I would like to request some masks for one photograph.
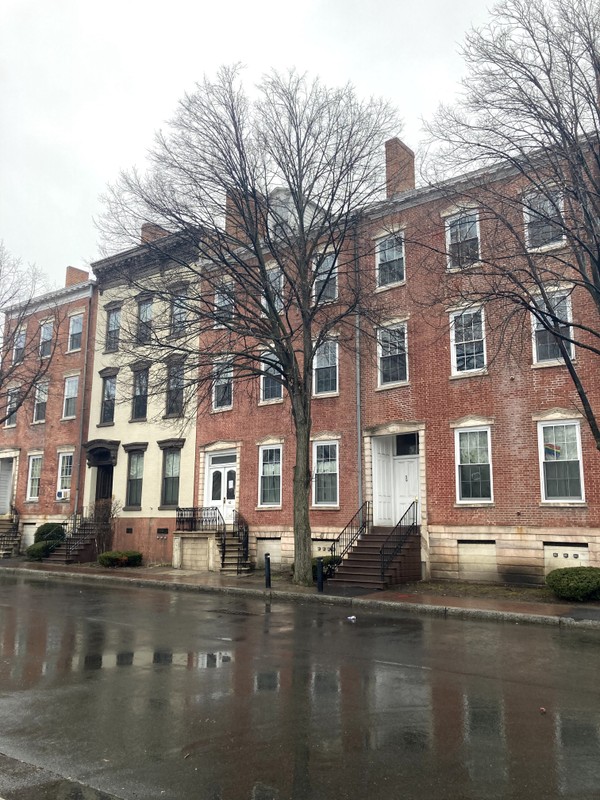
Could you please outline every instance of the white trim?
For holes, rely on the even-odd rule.
[[[65,500],[69,499],[71,490],[74,467],[75,465],[74,450],[64,451],[58,453],[57,475],[56,492],[57,499]],[[69,477],[69,488],[61,488],[62,465],[68,456],[71,456],[71,473]],[[59,493],[61,496],[59,499]]]
[[[27,474],[26,497],[26,502],[39,502],[40,495],[42,468],[43,453],[28,453],[28,469]],[[35,497],[31,493],[32,469],[34,459],[40,461],[40,474],[37,478],[38,482],[38,493]]]
[[[559,207],[559,213],[564,222],[564,196],[562,191],[558,187],[548,186],[546,190],[535,189],[527,192],[523,195],[522,203],[523,213],[524,238],[526,250],[532,253],[543,253],[564,247],[566,239],[564,231],[561,234],[561,238],[538,246],[530,247],[529,240],[529,227],[531,219],[537,213],[530,208],[532,201],[536,198],[542,198],[549,201],[549,195],[553,194],[558,196],[557,206]],[[542,220],[546,217],[541,216]]]
[[[70,376],[66,377],[65,376],[63,388],[63,398],[62,419],[74,419],[77,415],[77,402],[79,395],[79,375]],[[77,381],[76,390],[75,394],[67,396],[67,383],[75,380]],[[67,400],[75,400],[73,414],[66,414],[66,408]]]
[[[408,347],[408,330],[407,321],[396,323],[388,323],[378,328],[376,333],[377,343],[377,389],[385,389],[407,385],[410,379],[409,370]],[[403,380],[382,382],[382,347],[380,335],[385,330],[402,330],[403,335],[405,370],[406,376]]]
[[[489,426],[475,426],[471,427],[457,427],[454,434],[455,442],[455,469],[456,505],[461,506],[487,506],[494,503],[492,455],[491,430]],[[462,466],[460,459],[460,438],[462,434],[473,433],[485,432],[487,439],[487,448],[488,462],[490,473],[490,498],[460,498],[460,466]],[[487,462],[481,462],[482,465]]]
[[[329,397],[339,395],[339,390],[340,386],[339,379],[339,345],[336,338],[327,338],[315,349],[313,358],[312,373],[313,371],[312,380],[312,394],[313,398],[320,397]],[[319,352],[326,345],[335,345],[335,375],[336,389],[327,391],[317,391],[317,369],[328,368],[332,366],[323,367],[319,367],[317,363]]]
[[[450,344],[451,366],[451,377],[461,377],[471,375],[481,374],[487,371],[487,360],[486,337],[484,308],[481,306],[470,306],[462,309],[450,312]],[[483,366],[470,369],[459,370],[457,366],[457,356],[455,334],[455,319],[466,314],[470,314],[474,315],[478,313],[480,314],[482,336],[483,356]]]
[[[406,283],[406,264],[404,231],[389,232],[388,234],[376,239],[375,266],[375,276],[376,290],[383,290],[403,285]],[[391,239],[400,240],[401,248],[401,256],[403,277],[399,280],[386,283],[380,283],[381,252],[381,246]]]
[[[69,324],[67,334],[67,348],[66,353],[80,352],[82,349],[83,340],[84,318],[84,314],[83,310],[78,312],[69,314]],[[81,338],[79,347],[73,348],[70,347],[72,333],[71,332],[71,327],[73,320],[78,317],[81,317],[81,331],[78,333]]]
[[[258,495],[257,508],[272,508],[276,509],[282,507],[282,488],[283,446],[280,444],[260,444],[259,448],[258,490]],[[279,501],[275,503],[267,503],[262,501],[262,478],[266,477],[263,473],[264,464],[263,459],[263,454],[269,450],[279,450]]]
[[[230,410],[233,406],[233,365],[231,361],[225,360],[220,364],[227,364],[228,366],[226,370],[221,370],[220,375],[216,378],[213,374],[212,387],[212,412],[220,412]],[[231,401],[229,405],[215,405],[217,383],[224,385],[226,381],[222,379],[229,377],[229,381],[231,389]],[[220,368],[216,364],[213,368],[213,373]]]
[[[339,508],[339,491],[340,463],[339,440],[326,440],[324,441],[313,441],[312,452],[312,506],[315,508]],[[316,492],[317,460],[317,449],[323,446],[335,446],[336,450],[336,501],[324,503],[316,501]]]
[[[537,346],[536,333],[539,330],[551,333],[545,326],[541,325],[532,311],[530,314],[531,322],[532,352],[532,365],[541,367],[548,366],[557,366],[564,365],[564,360],[560,357],[549,359],[539,359]],[[567,288],[559,286],[556,287],[552,286],[545,291],[550,301],[555,297],[559,297],[558,302],[566,301],[566,319],[564,320],[569,329],[571,335],[572,333],[572,308],[571,297],[572,287]],[[569,347],[571,359],[574,355],[574,347],[573,343],[565,341],[565,345]],[[538,300],[543,303],[542,295],[536,294],[534,300]],[[536,327],[539,323],[541,327],[538,330]]]
[[[542,504],[568,506],[585,504],[585,493],[584,476],[581,441],[581,428],[579,419],[562,419],[539,421],[537,422],[538,444],[538,455],[540,480],[541,500]],[[557,498],[550,498],[546,497],[546,488],[544,472],[544,464],[547,463],[544,458],[544,449],[543,432],[544,428],[559,426],[572,426],[575,428],[579,474],[579,478],[581,490],[581,497]]]
[[[327,250],[317,255],[313,263],[313,280],[311,296],[314,305],[317,301],[318,294],[316,290],[317,280],[321,280],[317,273],[318,266],[322,268],[323,262],[328,256],[332,256],[334,260],[333,266],[325,270],[327,276],[323,282],[327,284],[333,281],[335,284],[335,293],[333,297],[321,297],[319,303],[324,304],[334,302],[339,298],[339,289],[338,280],[339,276],[338,265],[338,257],[334,250]]]
[[[462,206],[458,212],[448,215],[444,217],[446,255],[446,269],[451,272],[460,271],[471,268],[481,261],[481,241],[479,217],[479,211],[477,206]],[[463,265],[456,265],[452,264],[451,248],[451,231],[452,223],[460,221],[460,219],[470,215],[475,215],[475,227],[477,242],[477,257],[473,262]]]

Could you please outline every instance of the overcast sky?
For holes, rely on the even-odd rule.
[[[469,27],[486,23],[488,3],[477,0],[420,0],[305,0],[300,4],[271,0],[212,2],[200,0],[104,0],[100,4],[81,0],[0,0],[0,238],[14,255],[43,269],[57,285],[62,285],[66,265],[86,267],[98,257],[98,237],[93,220],[100,210],[99,196],[122,168],[142,163],[155,131],[171,117],[180,96],[206,74],[213,75],[218,66],[240,61],[247,66],[247,80],[254,81],[271,68],[297,67],[335,85],[351,81],[363,96],[380,95],[396,104],[405,123],[400,137],[415,150],[421,137],[421,117],[429,118],[439,102],[451,100],[464,67],[457,51]]]

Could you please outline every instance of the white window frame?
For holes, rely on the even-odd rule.
[[[41,476],[42,454],[38,453],[30,454],[28,458],[28,471],[26,495],[26,501],[31,502],[38,502],[40,496]],[[39,475],[33,476],[33,466],[34,462],[39,463]],[[33,494],[32,489],[33,485],[33,481],[37,481],[37,494]]]
[[[84,313],[77,313],[70,316],[69,320],[68,343],[67,352],[76,352],[81,350],[83,338],[83,327]],[[79,347],[72,347],[72,337],[78,335],[79,335],[80,339]],[[74,331],[73,329],[76,320],[80,320],[80,331]]]
[[[282,477],[283,449],[281,444],[267,444],[259,447],[259,464],[258,487],[258,507],[263,508],[281,508],[282,504]],[[278,482],[279,500],[276,502],[267,502],[263,501],[263,480],[268,477],[278,477]],[[264,471],[265,465],[264,458],[266,451],[279,451],[279,473],[272,475],[266,475]]]
[[[43,381],[36,385],[34,392],[33,423],[42,423],[46,421],[47,407],[49,396],[49,381]],[[43,416],[38,419],[39,408],[43,405],[44,406],[43,411]]]
[[[378,289],[380,289],[402,285],[406,282],[406,266],[405,257],[404,234],[402,230],[385,236],[377,240],[376,245],[376,284]],[[402,278],[395,281],[382,282],[381,277],[381,270],[382,266],[393,261],[401,261],[402,265]],[[382,247],[393,240],[395,243],[400,242],[401,255],[399,257],[385,261],[382,260]]]
[[[64,385],[63,406],[62,419],[72,419],[76,417],[77,411],[77,402],[79,386],[79,375],[74,376],[65,377]],[[72,414],[67,414],[67,402],[70,400],[74,400],[74,408]],[[73,393],[72,388],[73,384],[75,387],[75,392]]]
[[[279,375],[276,365],[263,363],[262,371],[260,377],[260,397],[259,404],[265,405],[283,402],[283,387],[282,383],[278,382],[279,390],[279,397],[265,398],[264,391],[265,378],[269,373],[269,369],[272,370],[271,374]]]
[[[550,335],[552,335],[550,331],[541,324],[533,312],[531,315],[532,335],[532,348],[533,364],[538,365],[546,365],[550,366],[564,363],[563,359],[560,355],[554,358],[544,359],[540,359],[538,355],[538,345],[536,335],[538,331],[545,331]],[[558,288],[556,289],[547,290],[548,299],[554,302],[554,298],[558,298],[558,302],[566,301],[566,314],[569,330],[569,335],[572,335],[572,313],[571,290],[566,288],[562,289]],[[570,356],[573,357],[573,343],[564,340],[565,347],[570,351]],[[536,304],[539,303],[543,308],[544,302],[541,296],[536,297]],[[553,303],[554,308],[557,305]]]
[[[121,326],[121,306],[111,308],[106,309],[106,326],[104,348],[106,352],[116,352],[119,350]]]
[[[548,201],[550,195],[554,195],[559,209],[559,214],[562,220],[564,213],[564,199],[562,194],[559,189],[548,188],[546,191],[537,191],[529,192],[523,199],[523,219],[526,249],[530,252],[543,252],[557,248],[562,247],[565,241],[565,234],[563,229],[560,238],[542,244],[532,245],[530,239],[530,227],[531,221],[537,216],[541,216],[531,207],[537,198]]]
[[[60,500],[69,499],[71,490],[74,462],[74,451],[69,452],[59,452],[58,457],[57,482],[57,499],[60,492],[61,494]],[[70,471],[64,470],[64,465],[70,458]]]
[[[493,470],[493,463],[491,437],[491,430],[490,426],[480,426],[455,428],[455,471],[456,503],[460,505],[472,506],[489,505],[494,503]],[[461,498],[461,494],[460,467],[469,465],[468,463],[462,464],[460,458],[460,438],[462,434],[479,433],[486,432],[487,442],[487,450],[488,462],[473,462],[480,465],[489,464],[490,480],[490,497]]]
[[[39,352],[40,358],[49,358],[52,353],[52,341],[54,333],[54,324],[52,320],[47,320],[40,323],[40,333]],[[49,348],[49,353],[44,351]],[[48,348],[46,348],[46,344],[50,344]]]
[[[486,372],[487,368],[487,360],[486,337],[484,308],[481,306],[470,306],[454,311],[450,313],[450,329],[451,351],[451,375],[456,376],[471,375]],[[480,313],[482,335],[481,339],[483,351],[483,365],[480,367],[475,367],[471,369],[459,369],[458,364],[457,352],[456,331],[455,324],[457,319],[466,315],[474,315]]]
[[[312,486],[312,506],[318,508],[339,508],[339,492],[340,464],[339,441],[335,440],[330,441],[313,441],[312,454],[313,475]],[[335,501],[321,502],[317,502],[317,475],[322,473],[318,473],[318,449],[325,446],[336,447],[336,458],[335,462],[336,468],[335,472],[336,476],[336,497]]]
[[[267,283],[274,297],[274,310],[278,315],[282,312],[284,305],[284,273],[280,266],[271,266],[266,268],[266,277]],[[269,309],[266,297],[266,287],[262,295],[261,302],[263,316],[267,314]]]
[[[321,253],[317,257],[314,264],[313,287],[313,303],[320,304],[335,302],[338,298],[338,260],[335,253],[333,251]],[[330,291],[328,288],[327,293],[323,296],[323,287],[331,283],[333,284],[332,296],[328,296]],[[329,263],[329,259],[333,259],[333,266],[324,266]],[[320,272],[326,273],[326,277],[321,277]]]
[[[339,346],[337,340],[333,339],[326,339],[315,349],[313,360],[313,397],[329,397],[339,395]],[[335,382],[336,386],[334,390],[322,391],[317,391],[317,369],[328,369],[335,366]],[[335,360],[335,365],[329,364],[319,366],[319,358],[326,347],[334,346]]]
[[[25,327],[20,327],[15,330],[13,340],[13,344],[12,363],[17,364],[22,362],[25,356],[26,340],[27,331]]]
[[[468,269],[481,261],[481,243],[479,219],[479,211],[475,208],[464,208],[445,217],[444,221],[445,225],[445,235],[447,258],[447,269],[450,271],[458,271]],[[475,227],[477,242],[477,258],[465,264],[457,264],[453,263],[452,250],[451,251],[453,226],[458,223],[463,219],[471,216],[475,216]],[[470,239],[458,239],[459,244]]]
[[[153,327],[154,303],[152,297],[142,297],[137,302],[137,319],[136,344],[147,344],[152,341]]]
[[[541,494],[542,502],[554,505],[578,505],[585,504],[585,495],[584,476],[581,441],[581,426],[579,420],[571,419],[555,419],[555,420],[538,421],[538,450]],[[553,462],[545,460],[544,428],[570,426],[574,427],[576,435],[577,455],[577,459],[579,467],[579,478],[581,489],[581,497],[559,498],[547,497],[547,489],[546,485],[544,465]]]
[[[214,328],[225,328],[235,316],[235,303],[233,279],[229,278],[224,278],[215,285],[214,294]],[[223,321],[219,321],[220,316]]]
[[[233,407],[233,366],[231,362],[225,362],[214,366],[213,370],[212,401],[212,411],[219,412],[229,410]],[[217,395],[217,387],[228,383],[230,384],[231,400],[228,405],[216,405]]]
[[[17,425],[16,415],[18,411],[19,387],[9,388],[7,392],[6,409],[6,418],[4,424],[4,428],[11,428]]]
[[[378,388],[387,388],[406,385],[409,381],[408,341],[408,336],[407,321],[385,325],[377,330],[377,382]],[[388,381],[384,382],[382,379],[382,368],[383,348],[381,340],[381,336],[382,332],[391,330],[403,331],[404,348],[405,368],[406,375],[405,379],[397,381]]]

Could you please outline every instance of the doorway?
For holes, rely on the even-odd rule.
[[[237,456],[235,451],[220,452],[207,454],[207,472],[204,505],[210,507],[217,507],[222,515],[226,523],[232,523],[236,504],[237,482]]]
[[[2,458],[0,461],[0,515],[5,515],[11,513],[11,506],[13,479],[13,472],[14,458]]]
[[[413,502],[419,499],[419,451],[418,432],[412,433],[373,437],[372,442],[373,470],[373,522],[374,526],[391,527],[396,525]]]

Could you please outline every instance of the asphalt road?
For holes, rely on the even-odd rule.
[[[175,800],[321,800],[391,800],[510,798],[600,798],[600,633],[522,625],[363,614],[353,621],[345,608],[311,604],[267,604],[256,600],[129,588],[109,588],[0,577],[0,795],[7,800],[86,800],[171,798]]]

